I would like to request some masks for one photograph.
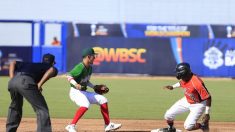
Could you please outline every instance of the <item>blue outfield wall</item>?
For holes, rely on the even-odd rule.
[[[10,61],[16,60],[28,62],[41,62],[43,54],[48,53],[50,53],[56,56],[56,66],[60,72],[60,73],[65,72],[66,72],[66,59],[65,61],[66,51],[65,47],[68,37],[72,37],[73,32],[67,32],[67,30],[73,31],[68,28],[73,26],[71,22],[55,21],[43,21],[21,20],[0,20],[0,24],[4,24],[0,26],[6,26],[3,31],[0,31],[3,33],[8,31],[9,26],[10,28],[11,29],[15,27],[16,31],[20,31],[25,29],[25,31],[30,31],[29,33],[21,32],[16,32],[11,38],[16,40],[12,43],[11,40],[7,41],[8,38],[4,38],[5,37],[10,37],[8,36],[3,36],[3,40],[4,41],[0,41],[0,75],[8,75]],[[50,42],[46,42],[45,37],[46,39],[46,35],[51,36],[47,38],[52,39],[52,34],[58,37],[60,42],[61,42],[61,46],[54,46],[47,43],[51,43]],[[48,28],[52,26],[47,26],[47,24],[51,24],[49,25],[55,24],[57,28],[55,32],[55,28]],[[24,26],[28,23],[28,27],[26,30]],[[27,41],[27,37],[32,40],[30,42]],[[22,35],[24,37],[15,37],[17,33],[17,36],[21,36]],[[20,25],[25,25],[22,27],[18,25]],[[7,24],[10,23],[12,24]]]
[[[30,61],[37,62],[41,61],[42,55],[45,53],[53,53],[56,57],[56,66],[62,74],[71,70],[78,62],[82,61],[81,52],[83,48],[92,47],[99,53],[94,63],[94,73],[129,73],[138,74],[161,75],[174,75],[174,70],[177,63],[184,62],[190,62],[193,72],[201,76],[212,77],[235,77],[235,25],[180,25],[158,24],[85,24],[73,24],[69,22],[40,22],[27,21],[26,23],[32,23],[32,46],[19,47],[18,45],[14,46],[0,46],[0,75],[7,75],[8,73],[9,62],[13,60]],[[57,47],[49,46],[45,46],[45,24],[49,24],[51,23],[61,24],[61,46]],[[39,42],[39,46],[34,45],[34,24],[40,24]],[[2,21],[5,22],[14,22],[12,21]],[[19,21],[24,23],[26,21]]]
[[[202,76],[217,77],[235,77],[235,39],[194,39],[190,38],[186,39],[185,37],[182,42],[182,49],[183,61],[189,62],[191,65],[193,71],[198,74]]]
[[[192,69],[192,71],[201,76],[210,77],[235,77],[235,39],[222,39],[178,38],[131,38],[109,37],[77,37],[69,39],[69,44],[65,47],[67,54],[63,54],[61,47],[51,47],[43,46],[38,49],[26,46],[22,47],[0,46],[0,65],[1,63],[0,72],[1,75],[8,75],[9,62],[13,60],[26,61],[32,61],[34,57],[44,53],[51,53],[56,55],[57,67],[59,71],[64,72],[63,67],[67,67],[65,71],[71,70],[78,62],[82,61],[81,53],[82,49],[89,47],[94,47],[99,54],[94,63],[94,73],[129,73],[138,74],[161,75],[174,75],[175,64],[182,62],[190,62]],[[67,61],[63,61],[63,56],[66,56]],[[38,58],[37,62],[42,59]]]
[[[81,53],[82,49],[90,47],[94,47],[95,51],[99,54],[96,59],[94,63],[94,73],[129,73],[138,74],[161,75],[172,75],[176,64],[173,53],[171,49],[170,40],[166,38],[148,38],[150,39],[132,38],[104,37],[81,37],[79,38],[74,38],[73,43],[67,45],[67,67],[70,71],[78,62],[82,61],[82,57]]]
[[[190,62],[193,72],[201,76],[212,77],[235,77],[235,39],[211,39],[203,38],[205,39],[195,38],[131,38],[109,37],[78,37],[71,39],[71,43],[67,45],[67,71],[71,70],[78,62],[82,61],[81,53],[82,49],[89,47],[94,47],[95,51],[99,53],[94,63],[94,73],[129,73],[138,74],[161,75],[174,75],[174,71],[176,63],[185,62]]]
[[[136,24],[126,23],[126,24],[118,26],[118,24],[76,24],[75,31],[73,27],[67,32],[71,34],[67,41],[66,52],[67,71],[71,70],[73,66],[82,60],[81,55],[82,49],[89,47],[95,47],[96,52],[100,52],[94,64],[94,73],[131,73],[138,74],[161,75],[175,75],[174,70],[177,63],[184,62],[190,62],[193,71],[201,76],[218,77],[235,77],[234,67],[235,65],[235,56],[234,45],[235,29],[234,25],[189,25],[181,24],[183,25],[161,24]],[[76,37],[73,36],[74,31],[78,32]]]
[[[18,61],[22,61],[31,62],[32,60],[32,47],[30,46],[0,46],[0,75],[9,75],[9,66],[10,62],[14,60]]]
[[[43,54],[50,53],[56,56],[56,63],[55,65],[60,72],[63,72],[63,65],[67,64],[63,61],[63,57],[62,46],[32,46],[0,46],[0,75],[8,75],[9,67],[10,62],[14,60],[18,61],[31,62],[41,62]]]

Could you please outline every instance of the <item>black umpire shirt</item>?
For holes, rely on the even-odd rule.
[[[15,71],[16,75],[17,73],[21,73],[23,75],[27,75],[31,77],[35,80],[35,83],[38,83],[41,79],[47,70],[52,67],[50,64],[44,63],[38,63],[26,62],[22,62],[16,61]],[[53,76],[56,76],[58,71],[57,68],[53,67],[56,70],[56,74]]]

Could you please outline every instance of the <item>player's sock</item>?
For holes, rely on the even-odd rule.
[[[76,124],[78,121],[88,109],[89,108],[84,107],[80,107],[76,112],[76,113],[71,123],[72,124]]]
[[[102,113],[105,124],[106,125],[108,125],[110,122],[109,113],[108,109],[108,105],[109,104],[105,103],[101,105],[100,104],[101,113]]]

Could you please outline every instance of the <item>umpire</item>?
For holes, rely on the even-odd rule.
[[[50,132],[52,131],[51,124],[48,107],[46,102],[41,92],[42,90],[42,85],[49,79],[56,76],[58,71],[54,66],[55,62],[55,56],[51,54],[44,54],[43,58],[42,63],[34,63],[14,61],[10,64],[9,72],[10,80],[8,85],[8,89],[10,93],[11,99],[12,101],[9,107],[7,120],[6,125],[6,131],[9,132],[16,132],[19,125],[21,121],[22,115],[23,97],[31,104],[34,110],[37,115],[37,132]]]

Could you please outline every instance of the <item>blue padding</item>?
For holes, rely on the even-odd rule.
[[[32,49],[33,53],[32,51],[32,61],[35,62],[40,62],[41,60],[41,47],[37,46],[33,46]]]

